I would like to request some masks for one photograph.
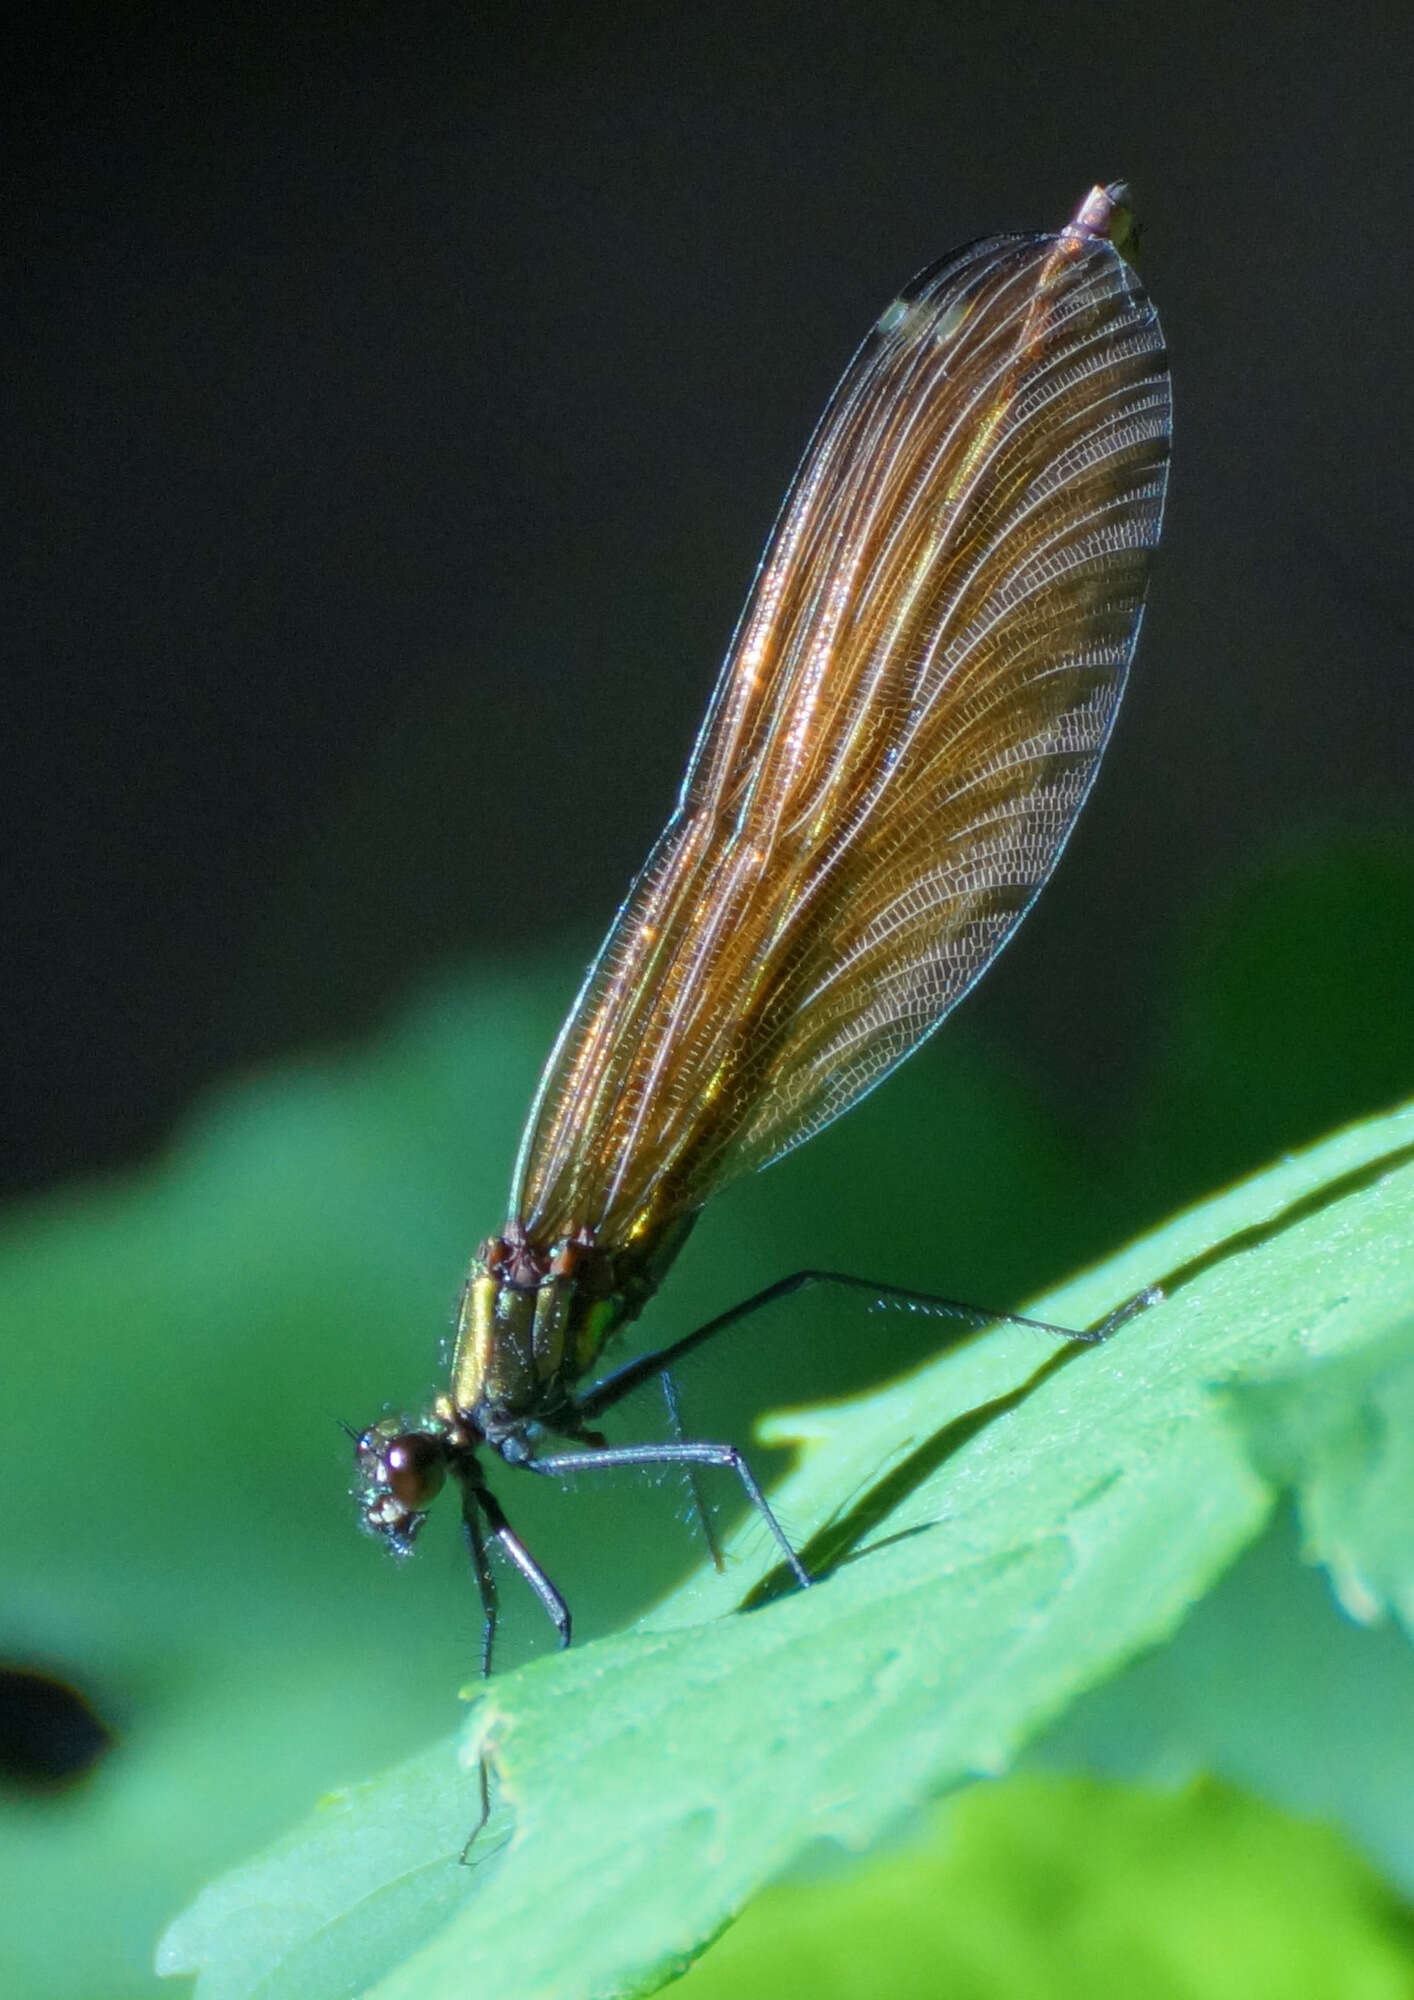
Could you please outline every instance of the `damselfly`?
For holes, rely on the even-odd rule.
[[[643,1312],[708,1198],[731,1180],[777,1159],[851,1106],[928,1036],[994,959],[1049,876],[1090,787],[1113,723],[1139,628],[1149,556],[1161,528],[1170,424],[1167,360],[1156,314],[1125,256],[1126,189],[1095,187],[1058,235],[994,237],[968,245],[924,272],[885,310],[848,366],[797,471],[732,643],[672,817],[621,909],[550,1056],[519,1148],[506,1227],[479,1247],[464,1288],[449,1387],[422,1419],[384,1418],[357,1440],[358,1496],[364,1524],[398,1554],[408,1552],[439,1488],[454,1479],[486,1616],[482,1666],[489,1672],[496,1620],[493,1545],[524,1575],[567,1644],[571,1619],[563,1598],[514,1532],[486,1479],[484,1456],[548,1477],[643,1464],[731,1470],[802,1585],[811,1581],[738,1450],[681,1436],[662,1442],[610,1447],[595,1425],[622,1397],[749,1313],[817,1278],[907,1298],[899,1289],[832,1273],[798,1272],[659,1351],[631,1360],[582,1389],[608,1342]]]

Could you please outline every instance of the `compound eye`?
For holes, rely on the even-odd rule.
[[[383,1462],[388,1489],[401,1505],[410,1511],[423,1512],[440,1491],[446,1477],[446,1458],[442,1440],[425,1432],[409,1432],[392,1440],[383,1451]]]

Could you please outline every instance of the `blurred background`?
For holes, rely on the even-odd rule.
[[[16,1994],[146,1995],[153,1931],[215,1869],[271,1837],[326,1786],[371,1770],[453,1723],[476,1620],[450,1525],[402,1572],[351,1533],[336,1425],[425,1395],[467,1253],[498,1223],[524,1102],[585,961],[664,816],[767,530],[811,425],[858,338],[913,271],[973,235],[1058,227],[1093,180],[1128,176],[1145,226],[1140,261],[1172,345],[1177,411],[1171,508],[1130,695],[1099,783],[1056,878],[1014,945],[925,1055],[817,1145],[725,1199],[691,1244],[652,1330],[666,1338],[789,1268],[823,1260],[1005,1306],[1250,1167],[1414,1091],[1414,682],[1406,569],[1414,528],[1406,374],[1409,16],[1399,8],[842,5],[728,5],[328,6],[269,13],[46,10],[7,66],[12,304],[5,326],[10,650],[0,787],[11,864],[0,887],[9,1100],[3,1117],[0,1376],[7,1411],[42,1437],[3,1556],[0,1834],[22,1924],[0,1946]],[[1336,1660],[1292,1681],[1292,1707],[1168,1742],[1164,1772],[1214,1768],[1337,1824],[1410,1893],[1414,1830],[1369,1787],[1414,1773],[1414,1688],[1403,1640],[1342,1625],[1284,1534],[1212,1645],[1240,1660],[1268,1601],[1287,1657]],[[593,1633],[629,1616],[693,1557],[672,1495],[536,1493],[516,1514]],[[822,1308],[689,1381],[694,1428],[745,1438],[755,1412],[874,1382],[928,1349],[930,1329]],[[1334,1683],[1396,1734],[1329,1743],[1316,1783],[1304,1699]],[[1089,1767],[1141,1774],[1151,1748],[1132,1689],[1075,1751]],[[541,1642],[514,1611],[511,1650]]]

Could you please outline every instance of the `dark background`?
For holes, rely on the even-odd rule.
[[[983,14],[904,0],[856,6],[297,8],[294,20],[153,10],[49,11],[8,61],[10,295],[5,323],[11,658],[0,758],[7,1070],[3,1188],[16,1191],[148,1153],[208,1079],[385,1020],[436,964],[546,945],[572,963],[592,946],[663,816],[764,536],[808,429],[857,338],[911,271],[974,234],[1058,226],[1093,180],[1128,175],[1147,226],[1141,261],[1173,346],[1178,418],[1170,517],[1132,692],[1105,773],[1056,883],[969,1013],[994,1040],[1035,1060],[1079,1116],[1103,1115],[1158,1029],[1173,943],[1223,884],[1343,829],[1374,837],[1409,828],[1414,696],[1410,667],[1409,90],[1414,44],[1405,10],[990,5]]]

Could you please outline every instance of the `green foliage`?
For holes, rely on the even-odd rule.
[[[1365,1852],[1375,1857],[1408,1899],[1414,1897],[1414,1649],[1392,1620],[1370,1628],[1335,1614],[1327,1575],[1301,1563],[1291,1508],[1284,1507],[1270,1528],[1200,1603],[1168,1644],[1142,1656],[1115,1677],[1080,1697],[1026,1754],[1024,1765],[1049,1771],[1101,1773],[1126,1782],[1169,1789],[1215,1773],[1297,1814],[1342,1826]]]
[[[1254,1458],[1268,1477],[1294,1486],[1300,1493],[1307,1556],[1328,1566],[1340,1599],[1352,1616],[1371,1624],[1392,1610],[1414,1634],[1414,1542],[1406,1516],[1414,1489],[1414,1342],[1411,1315],[1390,1337],[1303,1370],[1290,1369],[1246,1388],[1236,1406]]]
[[[1407,838],[1366,838],[1290,854],[1237,884],[1187,939],[1172,987],[1162,1065],[1140,1137],[1155,1216],[1354,1117],[1386,1108],[1414,1092],[1414,922],[1414,856]]]
[[[1355,1129],[1204,1206],[1039,1306],[1058,1324],[1085,1325],[1146,1279],[1162,1278],[1173,1294],[1103,1346],[1046,1352],[1027,1329],[1002,1327],[872,1397],[788,1420],[803,1455],[779,1500],[825,1582],[736,1618],[722,1616],[772,1558],[749,1523],[726,1576],[700,1575],[631,1634],[545,1660],[500,1679],[477,1700],[463,1756],[489,1756],[510,1825],[508,1842],[418,1949],[368,1931],[368,1856],[394,1809],[377,1783],[344,1806],[343,1860],[324,1822],[277,1858],[285,1905],[300,1908],[296,1938],[270,1941],[270,1863],[215,1884],[168,1937],[168,1966],[212,1965],[213,2000],[369,1989],[379,1994],[586,1995],[644,1992],[691,1960],[750,1898],[822,1836],[861,1849],[930,1792],[1005,1769],[1042,1725],[1129,1658],[1166,1638],[1264,1523],[1285,1478],[1306,1501],[1329,1485],[1326,1425],[1292,1415],[1292,1385],[1305,1377],[1324,1406],[1330,1369],[1347,1378],[1338,1422],[1389,1379],[1398,1340],[1414,1348],[1405,1245],[1414,1204],[1414,1110]],[[1370,1609],[1414,1536],[1414,1490],[1407,1458],[1377,1451],[1366,1462],[1395,1518],[1371,1537],[1348,1531],[1341,1556]],[[451,1869],[471,1813],[470,1784],[442,1829],[444,1864]],[[304,1946],[316,1937],[329,1984],[316,1986]],[[1260,1412],[1279,1384],[1285,1421]],[[402,1771],[388,1783],[401,1804],[410,1782]],[[1357,1493],[1344,1519],[1369,1520]]]
[[[564,967],[447,986],[373,1047],[254,1078],[213,1098],[152,1170],[12,1212],[0,1241],[0,1365],[11,1432],[11,1531],[0,1544],[5,1653],[76,1679],[120,1736],[88,1781],[55,1797],[0,1800],[0,1987],[31,2000],[152,2000],[152,1940],[176,1908],[339,1786],[402,1759],[402,1776],[340,1795],[247,1877],[217,1879],[172,1949],[214,1955],[202,1992],[246,1992],[255,1963],[302,1999],[418,1979],[439,1932],[450,1972],[424,1990],[492,1992],[538,1949],[583,1991],[627,1991],[683,1959],[822,1831],[845,1850],[871,1839],[931,1790],[1028,1754],[1150,1782],[1213,1767],[1293,1808],[1339,1821],[1414,1893],[1414,1656],[1395,1626],[1357,1628],[1270,1531],[1222,1577],[1285,1490],[1349,1613],[1409,1617],[1408,1178],[1372,1167],[1405,1124],[1353,1133],[1192,1215],[1052,1302],[1071,1324],[1178,1264],[1189,1279],[1106,1350],[1058,1362],[1043,1339],[1000,1331],[882,1392],[776,1423],[774,1436],[808,1441],[780,1503],[828,1582],[729,1618],[770,1552],[749,1523],[725,1580],[701,1574],[634,1632],[507,1675],[472,1712],[497,1759],[499,1815],[472,1870],[452,1865],[474,1815],[475,1782],[445,1744],[475,1651],[476,1614],[452,1520],[432,1520],[416,1562],[396,1568],[350,1531],[346,1418],[358,1423],[437,1384],[437,1344],[469,1247],[502,1218],[506,1169],[536,1069],[574,980]],[[727,1195],[690,1244],[644,1335],[665,1340],[791,1267],[821,1261],[1004,1304],[1020,1299],[1270,1142],[1315,1137],[1314,1109],[1368,1106],[1399,1069],[1382,993],[1306,962],[1308,1001],[1339,1016],[1298,1045],[1327,1066],[1318,1088],[1254,1041],[1228,1066],[1250,990],[1299,1011],[1235,918],[1203,970],[1176,1064],[1109,1162],[1046,1115],[1041,1094],[956,1027],[855,1114],[777,1170]],[[742,1439],[770,1403],[862,1395],[937,1352],[946,1324],[810,1294],[687,1373],[693,1430]],[[678,1493],[584,1483],[571,1495],[508,1475],[500,1484],[519,1528],[571,1595],[582,1638],[620,1629],[679,1576],[693,1549]],[[1381,900],[1352,866],[1338,957],[1386,967],[1360,926]],[[509,1658],[544,1644],[537,1620],[507,1587]],[[1289,928],[1307,905],[1277,884]]]
[[[682,2000],[771,2000],[798,1992],[828,2000],[1099,2000],[1142,1993],[1156,2000],[1407,2000],[1414,1924],[1370,1870],[1330,1830],[1294,1821],[1236,1792],[1205,1782],[1176,1795],[1128,1792],[1088,1780],[1016,1780],[969,1790],[931,1816],[926,1836],[860,1865],[766,1891],[684,1978]]]
[[[350,1529],[350,1448],[335,1419],[369,1420],[390,1393],[420,1391],[435,1378],[437,1339],[479,1216],[497,1212],[520,1114],[563,996],[530,979],[506,979],[469,994],[437,993],[375,1049],[254,1078],[207,1101],[165,1160],[131,1179],[84,1187],[10,1213],[0,1246],[0,1351],[16,1508],[0,1549],[5,1654],[76,1680],[118,1732],[118,1745],[86,1783],[51,1797],[0,1796],[0,1990],[32,2000],[132,2000],[159,1992],[151,1957],[160,1926],[207,1874],[271,1838],[328,1787],[393,1760],[450,1725],[477,1631],[457,1550],[445,1544],[400,1573]]]

